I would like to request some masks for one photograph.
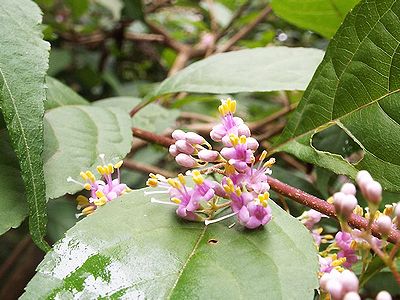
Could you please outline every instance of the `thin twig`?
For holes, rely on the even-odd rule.
[[[10,268],[14,266],[16,261],[18,260],[20,256],[32,242],[30,236],[25,236],[16,246],[12,251],[11,253],[3,263],[0,268],[0,279],[3,279],[5,275],[10,269]]]
[[[249,126],[250,130],[255,132],[260,130],[267,125],[271,123],[284,116],[295,109],[297,107],[298,103],[294,103],[290,105],[290,106],[282,108],[282,109],[268,116],[264,119],[253,122],[249,124]]]
[[[138,161],[130,160],[125,160],[124,162],[124,166],[129,169],[137,171],[148,174],[149,173],[159,174],[169,178],[171,177],[175,177],[175,174],[167,170],[151,165],[137,162]]]
[[[236,20],[239,19],[239,18],[250,5],[251,1],[247,1],[243,4],[242,4],[240,8],[233,14],[231,19],[229,23],[217,33],[216,37],[216,41],[217,41],[225,35],[227,31],[231,28]]]
[[[187,63],[191,56],[191,52],[186,48],[185,48],[181,50],[180,50],[171,68],[168,73],[168,77],[169,77],[177,73],[177,72],[185,67]]]
[[[131,32],[128,31],[124,33],[124,38],[128,40],[137,41],[153,42],[157,42],[164,43],[166,39],[165,38],[163,35],[159,34],[138,33]]]
[[[174,143],[174,139],[155,134],[151,132],[139,129],[140,128],[131,128],[133,136],[140,138],[146,141],[154,143],[165,147],[169,147],[170,145]]]
[[[219,47],[218,48],[216,52],[218,53],[225,52],[228,50],[236,43],[241,39],[251,32],[254,28],[268,16],[272,10],[270,6],[266,6],[255,19],[240,30],[234,35],[225,43]]]

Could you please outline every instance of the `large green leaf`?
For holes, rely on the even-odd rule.
[[[45,91],[45,74],[48,66],[49,44],[42,40],[42,36],[40,24],[42,19],[40,10],[36,4],[29,0],[1,0],[0,5],[0,25],[1,29],[0,42],[0,105],[9,133],[12,144],[18,158],[22,172],[22,177],[26,187],[27,197],[30,217],[29,222],[32,237],[36,244],[43,249],[49,248],[43,238],[46,231],[46,203],[45,184],[43,174],[43,165],[41,157],[44,142],[43,133],[43,122]]]
[[[18,227],[28,214],[24,185],[22,179],[18,165],[18,161],[9,141],[7,130],[3,129],[0,132],[0,147],[1,151],[0,160],[0,189],[1,193],[0,202],[0,235],[12,228]]]
[[[54,246],[54,250],[48,254],[38,268],[38,272],[29,284],[22,299],[43,298],[65,298],[78,297],[82,299],[89,298],[105,297],[109,299],[132,298],[161,299],[167,298],[178,299],[258,299],[312,299],[318,285],[317,276],[318,266],[316,250],[309,233],[299,222],[271,202],[274,218],[267,226],[258,230],[245,230],[239,225],[228,228],[232,220],[206,226],[202,224],[182,221],[176,217],[173,208],[152,203],[143,196],[143,190],[136,190],[108,204],[93,215],[84,219],[66,233],[66,237]]]
[[[275,13],[280,17],[302,28],[312,30],[319,33],[328,38],[332,37],[341,24],[346,15],[360,0],[304,0],[300,1],[296,0],[272,0],[272,7]]]
[[[83,105],[74,105],[55,108],[47,112],[45,116],[45,151],[43,157],[45,168],[45,178],[47,186],[47,196],[50,198],[56,198],[66,193],[74,193],[83,188],[73,183],[67,183],[66,179],[70,176],[80,181],[79,174],[81,170],[89,169],[93,171],[100,162],[98,155],[102,153],[105,154],[107,159],[115,161],[124,158],[126,154],[130,151],[132,138],[129,114],[118,108],[111,107],[107,108]]]
[[[147,97],[170,93],[184,91],[190,92],[213,93],[226,93],[287,90],[304,90],[309,82],[318,65],[321,61],[324,52],[318,49],[306,48],[268,47],[264,48],[258,48],[241,50],[218,54],[192,64],[175,75],[163,81],[159,87]]]
[[[60,106],[71,105],[84,105],[89,103],[73,90],[56,79],[48,76],[46,78],[46,82],[47,88],[46,95],[45,110],[55,108]]]
[[[352,177],[361,169],[366,169],[390,191],[400,191],[400,153],[398,149],[400,142],[400,78],[400,52],[400,0],[375,0],[373,1],[362,1],[347,17],[328,47],[324,60],[318,68],[299,105],[289,122],[279,143],[278,149],[289,152],[304,160]],[[363,157],[359,162],[352,164],[346,161],[339,155],[317,150],[310,144],[313,134],[333,124],[340,126],[363,149]]]

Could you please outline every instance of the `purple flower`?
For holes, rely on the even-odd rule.
[[[355,251],[352,247],[353,241],[352,235],[349,233],[340,231],[336,234],[335,239],[335,241],[338,246],[341,250],[337,254],[339,258],[346,258],[346,260],[343,264],[344,267],[349,268],[355,263],[357,262],[358,258]]]
[[[266,199],[262,200],[259,198],[250,202],[246,205],[242,206],[242,207],[239,211],[238,215],[237,215],[239,223],[250,229],[253,229],[266,224],[272,219],[272,211],[270,207],[267,203]]]
[[[253,151],[247,147],[246,138],[243,134],[240,138],[232,133],[230,139],[233,146],[224,148],[221,151],[221,155],[228,161],[230,165],[234,166],[237,171],[242,172],[247,170],[249,164],[254,163],[254,158]]]

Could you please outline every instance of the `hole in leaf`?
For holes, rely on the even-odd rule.
[[[361,161],[364,155],[364,151],[356,141],[350,136],[340,127],[336,125],[334,125],[322,131],[315,134],[312,139],[312,146],[316,149],[322,151],[340,155],[350,163],[355,164],[360,161]]]
[[[217,244],[219,241],[216,239],[210,239],[209,241],[208,239],[208,244]]]

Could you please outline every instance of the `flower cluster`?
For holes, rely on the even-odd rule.
[[[125,184],[120,182],[120,170],[119,170],[123,163],[122,160],[114,164],[106,164],[104,154],[99,155],[103,165],[97,166],[97,170],[101,177],[101,179],[96,179],[95,175],[90,171],[80,172],[80,175],[84,181],[84,184],[69,177],[67,179],[68,182],[73,182],[81,186],[90,193],[90,197],[79,195],[77,198],[77,209],[83,211],[75,216],[79,217],[83,215],[90,215],[100,206],[104,205],[108,202],[127,192],[131,191],[129,187]],[[116,175],[114,179],[113,178],[114,172]]]
[[[180,173],[177,178],[166,178],[160,175],[151,174],[147,182],[147,186],[160,188],[156,191],[146,192],[146,194],[168,194],[170,202],[160,201],[152,197],[152,202],[164,203],[177,206],[176,212],[180,217],[194,221],[204,221],[207,225],[232,216],[236,216],[239,223],[248,228],[253,229],[266,224],[271,220],[272,216],[271,208],[268,204],[270,187],[267,181],[268,177],[271,172],[270,167],[275,163],[274,158],[266,161],[267,151],[263,152],[257,160],[254,155],[260,144],[252,137],[250,130],[241,118],[235,117],[236,101],[229,99],[222,101],[219,110],[222,121],[211,130],[210,136],[213,141],[221,143],[223,147],[220,151],[214,150],[210,144],[201,136],[193,132],[185,132],[181,130],[176,130],[171,134],[175,142],[169,149],[170,154],[174,156],[177,163],[187,168],[201,168],[188,171],[187,175],[192,177],[193,186],[188,185],[184,176]],[[210,180],[205,176],[212,173],[220,174],[220,180]],[[232,212],[219,218],[214,218],[220,213],[230,206]]]
[[[357,176],[356,181],[364,198],[368,201],[368,207],[364,209],[358,205],[356,194],[356,186],[351,183],[345,183],[339,192],[335,193],[327,202],[333,203],[342,229],[334,236],[328,234],[322,235],[323,227],[315,227],[324,215],[312,210],[306,211],[298,218],[310,230],[318,249],[321,244],[329,244],[319,252],[320,273],[320,285],[323,292],[329,294],[332,300],[353,300],[361,299],[358,293],[358,279],[351,269],[356,262],[360,260],[364,269],[371,260],[370,255],[370,250],[380,257],[385,264],[393,271],[394,253],[387,253],[385,240],[390,233],[392,229],[400,229],[400,204],[387,205],[381,213],[378,208],[382,198],[382,188],[380,184],[372,179],[371,175],[366,171],[360,171]],[[362,230],[349,228],[347,220],[353,214],[363,216],[369,220],[368,229]],[[383,241],[371,235],[371,228],[374,223],[382,234]],[[378,294],[376,300],[391,299],[390,293],[383,291]]]

